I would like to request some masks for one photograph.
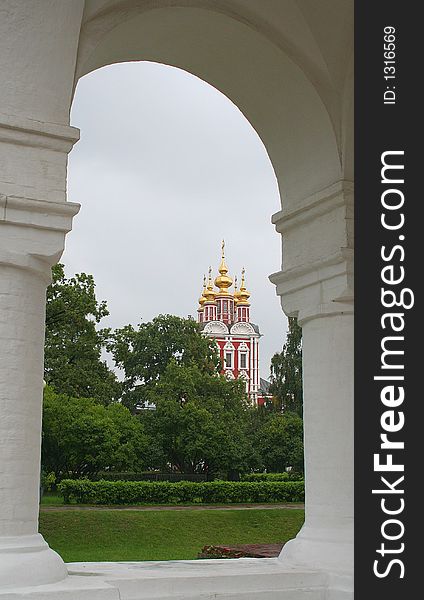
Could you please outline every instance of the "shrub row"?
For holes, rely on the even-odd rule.
[[[293,472],[271,473],[262,472],[260,473],[253,473],[242,475],[240,478],[241,481],[259,482],[272,481],[303,481],[304,477],[303,473]]]
[[[121,505],[150,504],[207,503],[251,503],[300,502],[304,501],[304,482],[230,482],[224,481],[202,482],[148,482],[112,481],[64,480],[58,486],[59,492],[63,495],[66,505],[72,502],[88,504]]]
[[[173,482],[182,481],[207,481],[207,474],[185,473],[181,473],[177,472],[173,473],[167,473],[154,471],[132,472],[123,472],[101,471],[94,477],[90,477],[90,479],[95,481],[99,480],[114,481],[169,481]]]

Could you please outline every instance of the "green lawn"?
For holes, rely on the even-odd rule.
[[[40,503],[41,505],[45,505],[49,506],[53,505],[55,506],[64,504],[63,497],[56,492],[45,492],[42,497]]]
[[[189,509],[178,511],[118,511],[114,510],[86,511],[76,509],[71,511],[45,512],[40,513],[40,531],[50,546],[60,554],[66,562],[85,561],[116,561],[194,559],[204,545],[259,543],[273,543],[285,541],[294,537],[303,523],[304,511],[299,509],[245,510],[232,510],[228,511],[214,510],[194,511]]]

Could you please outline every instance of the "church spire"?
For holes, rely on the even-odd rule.
[[[204,303],[206,302],[205,294],[206,290],[206,275],[204,275],[203,278],[203,288],[199,301],[200,308],[202,308]]]
[[[243,322],[250,322],[250,305],[249,301],[250,293],[247,291],[245,283],[245,270],[243,267],[241,282],[239,290],[235,294],[236,307],[235,311],[236,315],[236,321]]]
[[[201,323],[204,321],[204,306],[203,306],[206,301],[205,294],[204,296],[206,289],[206,277],[204,274],[203,281],[203,289],[201,295],[199,299],[198,316],[198,322]]]
[[[212,268],[210,265],[208,273],[209,276],[207,285],[205,289],[204,296],[205,297],[207,302],[214,302],[215,300],[216,293],[213,289],[212,274]]]
[[[228,289],[233,283],[232,277],[228,276],[228,268],[225,261],[225,242],[226,241],[222,240],[221,249],[221,262],[218,270],[219,274],[216,278],[214,283],[219,289],[218,295],[225,295],[229,294]]]
[[[250,305],[249,300],[250,294],[247,290],[245,286],[245,269],[243,266],[242,273],[242,277],[241,282],[240,289],[238,293],[238,304],[242,303],[245,305]]]

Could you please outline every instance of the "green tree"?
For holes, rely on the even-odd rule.
[[[172,359],[158,381],[149,391],[149,399],[157,408],[153,411],[146,411],[140,416],[151,439],[155,439],[161,448],[162,463],[159,467],[194,473],[209,473],[226,472],[231,476],[247,469],[252,453],[252,447],[248,435],[248,424],[247,401],[241,381],[229,381],[222,376],[201,370],[197,365],[183,365]]]
[[[201,335],[198,325],[193,319],[185,319],[172,315],[159,315],[150,322],[140,324],[137,329],[129,325],[115,331],[107,348],[112,352],[116,365],[124,371],[125,376],[123,387],[122,402],[132,410],[144,405],[148,399],[149,390],[157,383],[166,370],[171,360],[182,366],[196,365],[202,373],[217,373],[219,368],[219,361],[216,345],[214,341]]]
[[[254,438],[254,443],[255,449],[260,457],[261,468],[270,472],[282,472],[288,467],[293,467],[294,471],[303,472],[303,422],[301,418],[294,413],[274,413],[268,415],[264,420],[263,424],[257,431]]]
[[[95,293],[95,285],[93,277],[84,273],[78,274],[68,280],[65,276],[63,264],[57,264],[52,269],[52,284],[47,288],[46,308],[45,351],[44,374],[45,381],[59,393],[74,397],[91,397],[106,405],[120,396],[120,385],[115,375],[101,358],[101,354],[110,333],[109,329],[96,329],[101,319],[109,314],[105,301],[97,301]]]
[[[281,353],[276,353],[271,360],[271,380],[270,391],[276,401],[275,406],[278,412],[280,410],[293,412],[302,417],[303,413],[302,370],[302,330],[295,317],[289,317],[289,328],[286,341],[284,345]]]
[[[92,399],[71,397],[57,394],[47,386],[44,393],[42,448],[42,467],[47,473],[55,472],[57,482],[64,477],[75,477],[92,476],[101,470],[107,469],[120,471],[127,470],[139,470],[145,463],[148,447],[148,441],[140,421],[118,402],[105,407]]]

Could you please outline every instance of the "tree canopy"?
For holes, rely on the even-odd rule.
[[[57,264],[52,269],[52,284],[47,288],[46,305],[44,380],[59,393],[73,397],[94,398],[105,405],[120,396],[120,385],[115,375],[100,356],[110,333],[109,329],[100,329],[96,327],[108,313],[106,302],[96,300],[94,276],[82,273],[68,279],[65,277],[63,264]]]
[[[68,280],[60,263],[52,270],[53,280],[47,291],[46,312],[45,371],[46,388],[44,402],[42,459],[45,472],[55,472],[56,478],[93,476],[102,470],[139,472],[143,469],[157,469],[237,478],[239,473],[255,470],[281,471],[290,466],[299,471],[303,470],[301,330],[295,319],[289,319],[289,332],[282,352],[272,358],[271,391],[277,401],[270,405],[252,408],[246,395],[243,381],[227,379],[221,375],[218,349],[214,340],[202,335],[198,325],[194,320],[166,314],[134,327],[129,325],[114,331],[98,326],[108,314],[106,302],[96,300],[94,277],[81,272]],[[104,348],[112,353],[116,366],[122,370],[125,379],[121,384],[102,358]]]
[[[157,316],[150,322],[142,323],[136,328],[129,325],[114,331],[107,348],[112,352],[116,365],[123,370],[125,377],[123,384],[122,402],[132,410],[144,405],[149,399],[149,391],[160,379],[172,361],[179,365],[186,366],[195,365],[201,373],[210,374],[217,373],[219,368],[219,362],[216,345],[214,341],[201,335],[198,325],[194,320],[167,314]]]
[[[149,390],[149,400],[156,405],[156,410],[147,412],[142,417],[146,431],[160,446],[163,459],[162,468],[169,466],[178,471],[194,473],[209,473],[224,472],[231,475],[232,471],[246,470],[252,455],[252,448],[248,433],[247,399],[241,381],[230,381],[221,376],[203,371],[197,365],[182,365],[172,359],[157,383]]]
[[[271,380],[270,391],[276,400],[276,407],[277,411],[293,412],[302,417],[303,413],[302,368],[302,330],[295,317],[289,317],[289,328],[286,342],[281,353],[276,353],[271,360]]]
[[[117,402],[106,407],[90,398],[75,398],[57,394],[47,386],[44,392],[42,448],[42,464],[45,472],[54,472],[57,480],[66,477],[74,477],[93,476],[101,470],[107,469],[120,471],[138,469],[147,463],[148,442],[140,420],[131,415],[130,411]]]
[[[256,450],[261,468],[271,472],[284,472],[287,467],[291,467],[297,472],[303,472],[303,421],[296,413],[268,413],[263,420],[261,425],[256,431],[254,435],[254,446]]]

